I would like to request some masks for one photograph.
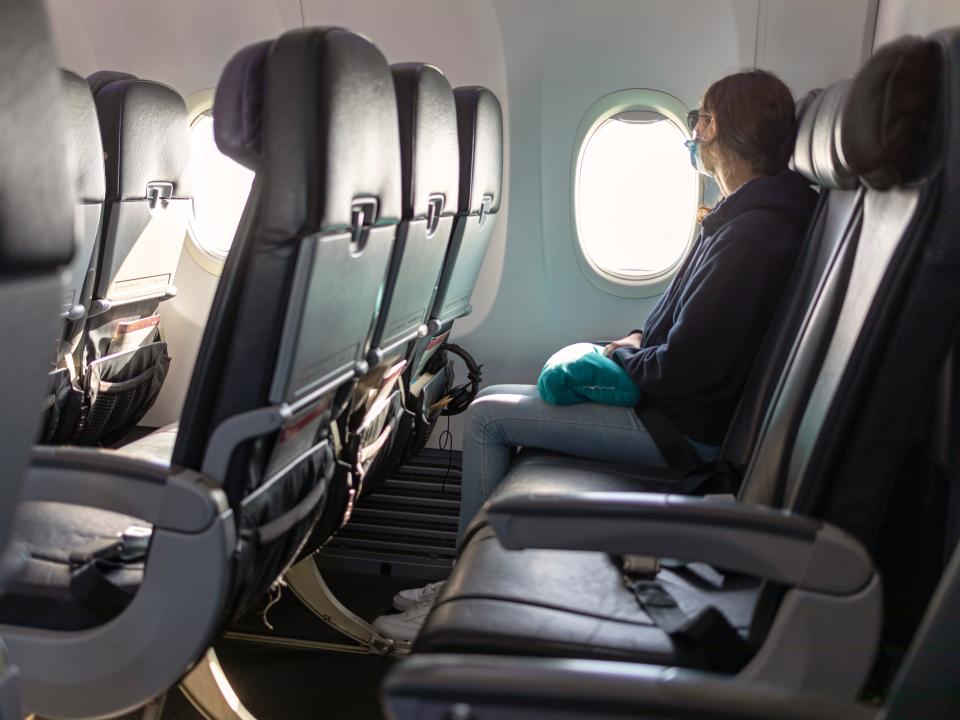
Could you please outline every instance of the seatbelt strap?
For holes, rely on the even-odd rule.
[[[742,472],[738,466],[728,460],[714,460],[702,463],[686,473],[678,488],[678,493],[686,495],[737,495],[743,477]]]
[[[948,561],[960,543],[960,480],[953,471],[947,474],[948,480],[948,503],[946,516],[945,549],[944,557]]]
[[[644,395],[634,409],[636,415],[653,440],[669,468],[685,474],[691,472],[705,463],[687,438],[671,418],[648,396]]]
[[[126,608],[133,598],[132,594],[112,582],[107,576],[108,571],[124,567],[127,556],[133,560],[142,560],[146,546],[138,540],[131,543],[131,547],[125,552],[125,543],[124,539],[104,538],[97,538],[72,551],[69,557],[72,567],[69,585],[70,591],[75,600],[92,614],[102,620],[110,619]]]
[[[107,578],[106,571],[117,568],[114,564],[95,558],[72,571],[69,586],[71,594],[78,603],[99,619],[106,620],[114,617],[128,606],[134,595],[116,585]]]
[[[657,626],[672,638],[686,640],[702,651],[711,669],[723,672],[737,672],[746,664],[750,657],[747,641],[730,624],[724,615],[713,606],[706,606],[694,615],[688,615],[658,580],[647,578],[636,578],[624,573],[624,581],[643,610]]]

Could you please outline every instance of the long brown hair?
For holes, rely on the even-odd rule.
[[[756,172],[766,175],[776,174],[786,168],[795,143],[797,129],[794,100],[788,87],[774,74],[762,69],[749,69],[722,78],[711,85],[703,96],[703,109],[716,123],[716,137],[719,143],[749,163]]]

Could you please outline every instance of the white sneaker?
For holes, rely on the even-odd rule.
[[[412,606],[401,613],[380,616],[374,620],[373,627],[383,635],[391,639],[412,642],[417,636],[433,606],[432,599]]]
[[[404,611],[414,606],[424,602],[433,603],[443,587],[445,581],[438,581],[419,588],[404,590],[396,594],[393,599],[393,606],[399,611]]]

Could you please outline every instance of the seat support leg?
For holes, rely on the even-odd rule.
[[[255,716],[246,709],[233,690],[221,666],[214,650],[210,648],[194,669],[180,681],[179,688],[200,714],[207,720],[256,720]]]
[[[409,643],[390,639],[382,635],[370,624],[345,607],[334,595],[324,580],[311,555],[291,567],[285,574],[284,579],[295,596],[315,615],[341,633],[357,642],[371,654],[386,655],[404,654],[409,652]]]
[[[168,694],[164,693],[163,694],[143,706],[140,716],[140,720],[159,720],[161,719],[167,695]]]

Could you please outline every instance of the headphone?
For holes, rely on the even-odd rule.
[[[444,352],[453,354],[461,358],[467,369],[467,383],[452,387],[447,393],[445,397],[450,399],[441,410],[441,414],[445,416],[457,415],[464,412],[479,392],[482,376],[481,372],[482,368],[468,352],[459,345],[449,343],[444,345]]]

